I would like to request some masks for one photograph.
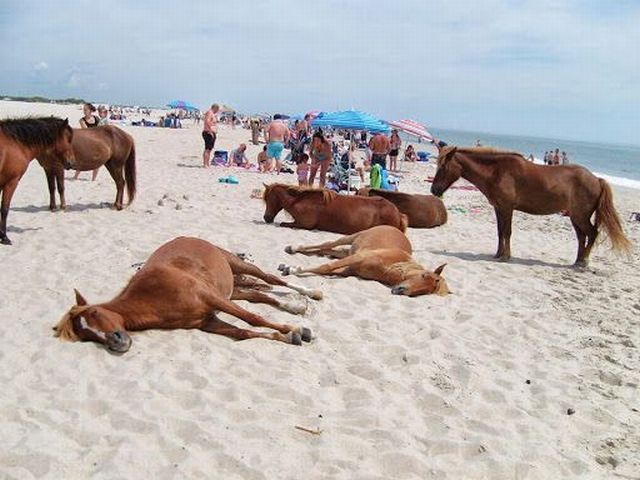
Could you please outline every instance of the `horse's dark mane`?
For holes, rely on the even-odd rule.
[[[502,155],[514,155],[520,157],[524,159],[524,157],[521,153],[513,151],[499,149],[491,147],[458,147],[457,152],[473,154],[479,154]]]
[[[0,120],[0,129],[4,135],[26,146],[31,146],[48,147],[52,145],[58,140],[64,129],[68,125],[68,121],[55,117],[30,117],[26,118],[20,118]]]

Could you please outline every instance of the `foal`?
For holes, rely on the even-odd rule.
[[[322,275],[356,276],[364,279],[373,280],[393,287],[390,293],[412,297],[427,294],[447,295],[449,292],[445,279],[440,276],[446,264],[441,265],[433,272],[428,271],[411,258],[412,248],[406,236],[399,229],[384,225],[371,228],[352,235],[346,236],[334,241],[312,246],[285,247],[285,251],[291,254],[295,253],[312,254],[340,259],[317,267],[305,268],[280,265],[283,275],[311,273]],[[334,248],[347,245],[351,248]]]
[[[132,342],[127,331],[151,329],[197,329],[230,337],[239,340],[253,338],[267,338],[297,345],[311,340],[311,331],[307,328],[272,322],[235,304],[230,300],[245,300],[258,303],[267,303],[299,315],[305,310],[282,303],[260,291],[270,286],[245,277],[251,276],[273,285],[285,286],[315,299],[323,298],[321,292],[290,284],[275,276],[264,272],[234,255],[201,239],[179,236],[156,250],[141,269],[133,276],[122,292],[108,302],[90,305],[76,289],[76,304],[62,318],[54,329],[56,336],[68,340],[92,341],[105,345],[109,350],[120,353],[128,351]],[[242,329],[221,320],[215,314],[220,311],[235,316],[254,326],[270,328],[277,331],[268,333]]]

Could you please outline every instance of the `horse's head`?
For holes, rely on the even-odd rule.
[[[66,340],[75,341],[92,341],[105,345],[111,352],[123,353],[128,351],[132,342],[130,337],[124,329],[124,320],[121,315],[98,305],[89,305],[81,294],[75,289],[76,299],[76,305],[68,311],[54,328],[56,336]]]
[[[403,295],[412,297],[429,294],[445,295],[450,294],[446,281],[441,275],[446,263],[436,268],[435,272],[422,271],[418,271],[408,277],[402,282],[392,288],[392,294],[397,295]]]
[[[67,117],[61,125],[57,139],[53,147],[53,151],[57,157],[61,158],[65,169],[70,169],[75,167],[75,157],[72,146],[73,130],[70,125]]]
[[[277,190],[279,188],[278,185],[268,185],[264,184],[265,190],[263,197],[266,205],[264,214],[263,218],[266,223],[273,223],[275,216],[283,209],[283,204],[279,194]]]
[[[440,197],[453,183],[461,177],[462,173],[462,167],[456,157],[457,147],[453,146],[444,146],[440,151],[437,162],[437,171],[431,187],[431,193],[436,196]]]

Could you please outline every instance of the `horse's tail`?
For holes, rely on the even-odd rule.
[[[403,233],[406,232],[407,229],[409,225],[409,217],[405,214],[401,213],[400,216],[401,217],[400,224],[400,229]]]
[[[625,235],[618,215],[613,203],[613,194],[610,186],[604,179],[598,178],[602,189],[596,210],[595,220],[596,228],[599,232],[603,226],[611,242],[613,250],[628,254],[631,250],[632,244]]]
[[[128,203],[131,204],[135,197],[136,193],[136,160],[135,145],[132,140],[131,148],[127,159],[125,163],[125,179],[128,197]]]

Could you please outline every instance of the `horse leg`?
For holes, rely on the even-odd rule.
[[[270,338],[284,342],[300,345],[303,338],[310,342],[311,336],[311,332],[308,328],[272,322],[261,316],[244,309],[231,301],[221,298],[217,298],[213,306],[215,310],[219,310],[238,318],[253,326],[258,327],[270,328],[277,331],[270,334]]]
[[[46,176],[49,193],[50,198],[50,202],[49,207],[50,211],[55,211],[57,207],[56,208],[55,189],[55,181],[56,183],[55,172],[45,169],[44,171]]]
[[[282,269],[282,274],[286,276],[292,274],[298,276],[302,274],[309,273],[320,275],[338,275],[347,276],[351,275],[352,267],[362,262],[362,259],[357,255],[351,255],[345,258],[331,262],[315,267],[310,267],[306,268],[286,266]]]
[[[575,264],[576,266],[585,267],[588,265],[590,253],[598,235],[597,228],[590,222],[590,215],[586,215],[579,218],[572,218],[572,223],[578,237],[578,255]],[[586,246],[585,243],[585,236],[586,238]]]
[[[240,328],[218,319],[215,315],[210,315],[202,324],[200,328],[203,331],[221,335],[238,340],[242,340],[254,338],[262,338],[282,341],[290,343],[280,337],[286,338],[285,336],[277,332],[268,333],[264,332],[256,332],[249,330]]]
[[[512,210],[504,209],[498,209],[496,206],[495,210],[497,222],[498,236],[498,248],[494,258],[505,261],[510,258],[510,238],[511,234]]]
[[[61,210],[66,210],[65,188],[64,181],[64,169],[58,168],[55,173],[58,191],[60,198],[60,206]],[[54,202],[55,205],[55,199]]]
[[[123,206],[123,200],[125,181],[123,175],[122,169],[114,166],[113,162],[110,160],[104,164],[115,182],[117,191],[114,206],[117,210],[122,210]]]
[[[359,233],[354,234],[342,237],[334,241],[325,242],[317,245],[303,246],[299,246],[295,247],[290,245],[285,248],[285,252],[291,254],[297,253],[310,254],[319,254],[334,255],[338,258],[343,258],[349,255],[349,251],[345,249],[339,250],[334,250],[334,247],[346,245],[351,245],[355,240],[359,234]]]
[[[7,219],[11,200],[17,186],[20,177],[16,177],[5,184],[2,190],[2,199],[0,207],[0,244],[8,245],[12,244],[6,233],[7,227]]]
[[[294,314],[304,314],[306,310],[306,306],[297,306],[281,302],[277,299],[269,296],[262,292],[253,290],[238,288],[234,284],[234,289],[230,300],[245,300],[254,303],[264,303],[288,312]]]
[[[271,285],[287,287],[313,299],[318,300],[322,299],[322,292],[287,282],[276,276],[263,271],[254,265],[245,262],[229,252],[224,252],[228,262],[234,275],[247,275],[255,277]]]

